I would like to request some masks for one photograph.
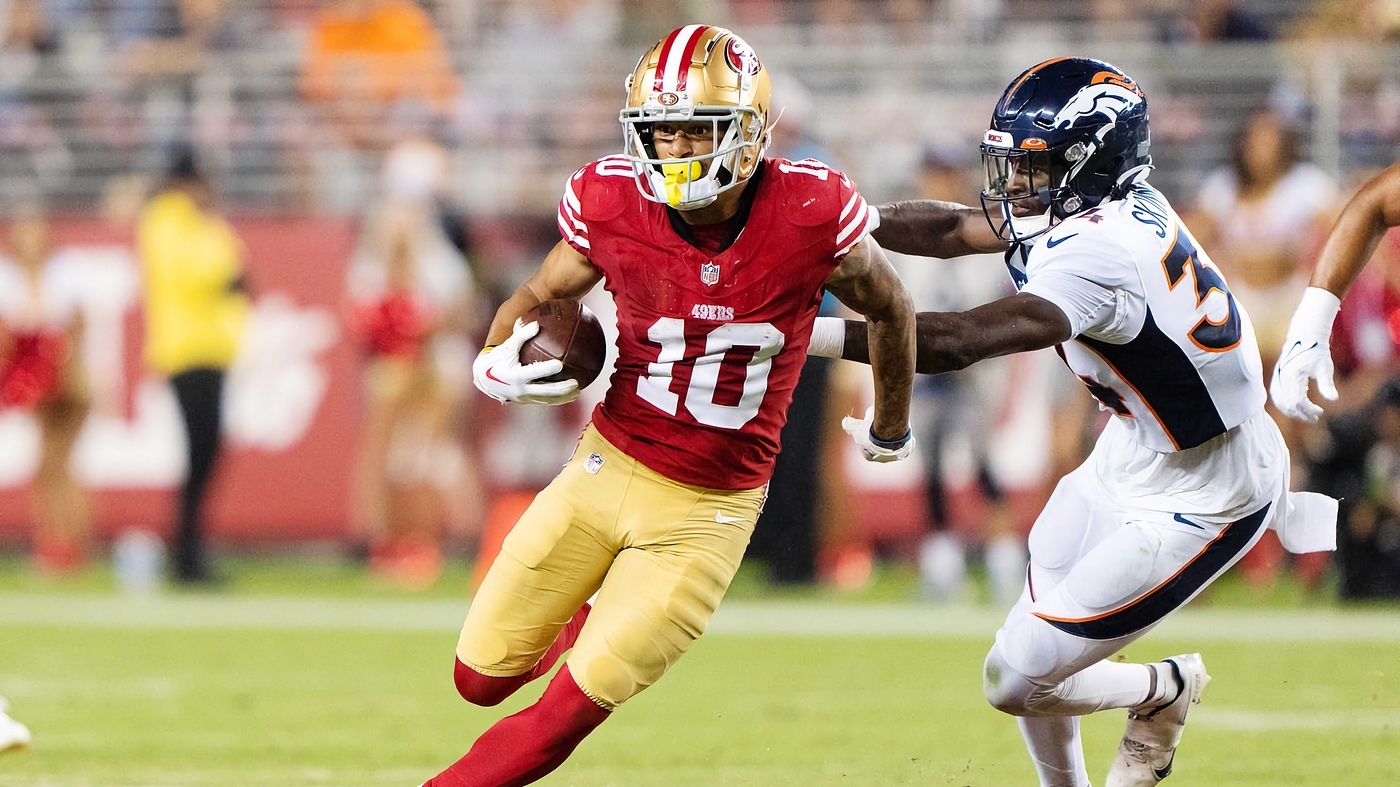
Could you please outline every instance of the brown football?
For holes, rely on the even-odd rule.
[[[559,373],[543,379],[545,381],[576,380],[581,390],[591,384],[599,375],[606,361],[607,343],[603,327],[594,313],[579,301],[564,299],[544,301],[528,312],[522,319],[526,323],[538,320],[540,328],[538,333],[522,345],[519,355],[521,365],[552,359],[562,360],[564,367]]]

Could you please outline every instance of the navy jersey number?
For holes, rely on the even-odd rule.
[[[1190,271],[1193,280],[1197,311],[1202,309],[1211,292],[1219,292],[1225,296],[1227,307],[1226,315],[1221,320],[1213,320],[1204,312],[1188,335],[1196,346],[1208,352],[1223,352],[1234,348],[1240,341],[1242,334],[1241,320],[1235,301],[1224,280],[1212,265],[1203,261],[1189,235],[1178,231],[1174,245],[1162,261],[1170,289],[1174,290]]]

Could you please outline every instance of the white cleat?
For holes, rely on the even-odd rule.
[[[1125,733],[1106,779],[1106,787],[1153,787],[1171,773],[1175,751],[1180,742],[1189,708],[1199,702],[1204,689],[1210,678],[1199,653],[1171,657],[1163,662],[1173,671],[1183,687],[1176,698],[1168,704],[1144,711],[1130,710]]]
[[[6,713],[8,705],[4,699],[0,697],[0,753],[27,748],[32,741],[30,730],[23,724],[10,718]]]

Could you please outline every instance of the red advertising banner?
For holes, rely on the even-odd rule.
[[[355,239],[353,220],[318,218],[252,218],[233,221],[247,248],[247,272],[255,308],[242,355],[228,377],[225,406],[224,451],[211,488],[207,520],[211,538],[246,541],[339,538],[347,533],[351,507],[350,491],[360,416],[356,348],[343,336],[342,307],[345,273]],[[139,266],[129,230],[90,219],[57,219],[51,224],[56,251],[49,264],[70,266],[87,326],[83,353],[93,392],[93,409],[73,455],[73,471],[91,494],[96,533],[107,536],[134,525],[166,533],[173,519],[177,486],[184,477],[185,452],[177,405],[165,381],[143,369]],[[30,525],[29,485],[39,458],[38,430],[30,413],[0,409],[0,539],[14,543],[28,537]]]

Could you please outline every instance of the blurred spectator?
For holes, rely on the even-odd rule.
[[[136,110],[141,152],[140,170],[158,171],[169,148],[192,137],[199,141],[207,159],[216,151],[226,154],[241,126],[233,111],[231,66],[219,55],[247,50],[256,40],[262,23],[258,7],[207,0],[110,0],[105,12],[112,49],[111,74],[117,79],[104,79],[92,100],[98,106],[107,101]]]
[[[934,600],[958,600],[966,595],[968,553],[980,553],[986,570],[991,598],[999,605],[1010,605],[1020,595],[1026,573],[1025,538],[1044,501],[1048,487],[1052,440],[1050,397],[1026,394],[1050,389],[1054,357],[1044,352],[988,360],[958,372],[916,378],[914,427],[927,468],[926,487],[932,529],[920,547],[919,564],[925,595]],[[946,260],[914,258],[891,254],[920,310],[962,311],[1015,292],[1000,255],[977,255]],[[969,202],[980,187],[973,175],[976,160],[954,151],[929,150],[922,161],[917,198]]]
[[[1197,196],[1195,221],[1198,238],[1227,276],[1233,295],[1249,312],[1267,368],[1271,368],[1288,326],[1292,311],[1305,287],[1313,261],[1339,207],[1341,194],[1337,183],[1317,166],[1303,159],[1299,129],[1274,111],[1262,110],[1248,114],[1238,128],[1232,147],[1229,166],[1208,175]]]
[[[416,133],[430,133],[450,115],[459,89],[445,45],[430,15],[412,0],[326,0],[311,29],[300,76],[301,95],[312,105],[317,116],[308,144],[320,194],[329,201],[332,210],[360,210],[370,184],[366,177],[375,171],[383,152],[394,141]]]
[[[1288,26],[1286,32],[1288,39],[1296,41],[1325,41],[1366,42],[1375,43],[1395,40],[1400,28],[1400,12],[1391,0],[1313,0]]]
[[[1201,244],[1224,273],[1236,300],[1247,310],[1255,330],[1264,369],[1272,369],[1322,243],[1341,204],[1341,190],[1330,176],[1303,158],[1299,131],[1277,112],[1265,109],[1246,115],[1232,145],[1230,166],[1209,175],[1199,191],[1193,223]],[[1258,585],[1272,583],[1285,555],[1274,534],[1268,533],[1239,565],[1245,576]],[[1307,478],[1303,458],[1303,423],[1279,416],[1270,402],[1269,407],[1293,453],[1295,486]],[[1307,581],[1317,581],[1327,553],[1312,553],[1318,556],[1305,558]]]
[[[73,154],[60,135],[55,125],[52,109],[47,102],[35,99],[36,86],[44,77],[52,75],[53,54],[58,40],[57,18],[42,0],[11,0],[8,4],[0,2],[0,155],[12,157],[25,181],[33,180],[44,189],[51,189],[72,175],[74,164]]]
[[[86,564],[90,546],[90,518],[87,494],[71,472],[71,456],[90,409],[90,397],[82,361],[84,321],[80,306],[81,281],[76,270],[53,258],[47,223],[37,210],[25,210],[14,218],[9,230],[8,259],[0,258],[0,407],[12,407],[32,411],[40,430],[40,457],[32,484],[33,564],[40,573],[68,573]]]
[[[1400,376],[1382,385],[1368,406],[1327,421],[1326,437],[1312,467],[1312,478],[1318,491],[1338,497],[1341,502],[1337,559],[1340,572],[1339,596],[1346,599],[1400,598]]]
[[[430,141],[415,138],[396,145],[384,159],[381,184],[382,196],[367,217],[365,230],[348,273],[347,295],[364,354],[365,431],[357,475],[356,539],[368,547],[372,570],[386,579],[411,588],[424,588],[438,578],[442,564],[441,540],[444,523],[473,536],[478,530],[483,498],[474,445],[464,445],[458,437],[474,346],[470,333],[481,328],[482,313],[469,264],[466,239],[455,222],[444,225],[441,202],[446,152]]]
[[[187,440],[187,474],[180,493],[172,564],[173,578],[178,583],[207,584],[216,581],[205,554],[203,504],[220,449],[224,377],[238,352],[248,315],[242,244],[229,224],[214,210],[211,186],[197,164],[192,150],[177,153],[164,189],[149,201],[139,220],[137,243],[144,275],[145,297],[146,362],[152,369],[168,378],[178,401]]]
[[[1267,21],[1256,13],[1243,0],[1193,0],[1178,4],[1166,14],[1161,24],[1160,38],[1166,43],[1196,43],[1211,42],[1264,41],[1273,37]]]

